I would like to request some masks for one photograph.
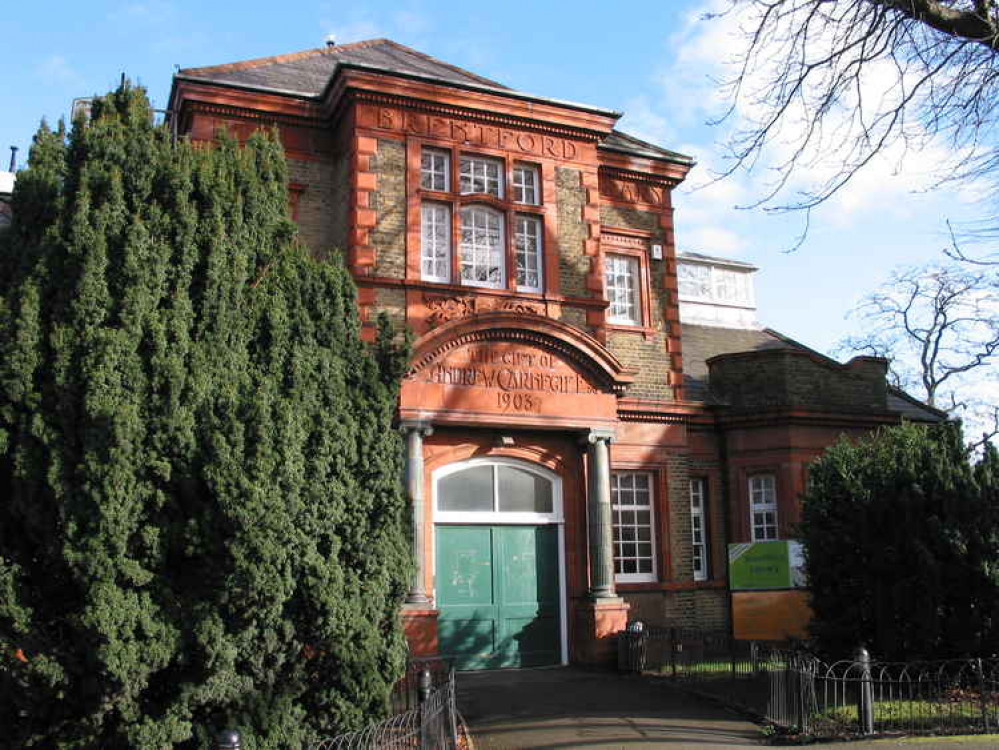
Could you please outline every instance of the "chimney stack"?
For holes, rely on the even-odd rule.
[[[9,168],[9,172],[15,172],[16,164],[16,154],[18,150],[18,146],[10,146],[11,154]]]

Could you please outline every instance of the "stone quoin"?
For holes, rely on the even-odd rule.
[[[630,620],[733,632],[743,638],[802,636],[808,613],[805,589],[730,590],[727,546],[783,540],[791,536],[810,461],[842,434],[856,435],[903,419],[934,421],[942,416],[886,384],[884,360],[861,357],[843,365],[757,323],[751,265],[676,249],[673,192],[695,164],[691,158],[616,130],[617,111],[522,93],[389,40],[375,40],[181,71],[174,76],[169,109],[182,136],[209,144],[220,129],[243,139],[258,128],[276,128],[289,161],[289,204],[303,239],[319,259],[342,253],[355,279],[364,334],[371,340],[380,311],[415,334],[414,356],[399,395],[399,422],[406,435],[407,491],[412,507],[415,576],[401,615],[413,654],[445,654],[463,669],[606,662],[613,658],[616,636]]]

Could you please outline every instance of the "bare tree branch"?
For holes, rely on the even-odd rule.
[[[954,156],[952,163],[936,164],[937,185],[964,181],[996,186],[999,173],[999,0],[731,0],[730,13],[742,21],[744,46],[727,86],[729,104],[719,121],[737,121],[739,128],[728,142],[729,165],[719,178],[765,165],[769,179],[750,206],[776,211],[812,209],[836,194],[880,155],[899,161],[934,144],[945,144]],[[986,232],[999,234],[995,190],[987,207]]]
[[[889,359],[891,376],[895,385],[904,388],[918,388],[925,403],[956,415],[976,413],[979,421],[996,410],[995,404],[978,403],[970,394],[958,390],[969,388],[964,376],[989,377],[999,354],[999,296],[996,292],[999,281],[994,271],[967,265],[931,265],[896,271],[882,286],[866,297],[852,313],[865,329],[862,334],[843,340],[841,350],[874,354]]]

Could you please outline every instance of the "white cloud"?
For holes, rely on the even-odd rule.
[[[682,232],[678,245],[678,250],[700,252],[711,255],[717,255],[731,257],[738,255],[745,249],[746,242],[738,233],[715,225],[699,225]]]
[[[37,68],[37,74],[46,85],[64,87],[81,87],[84,82],[83,76],[61,55],[52,55],[44,60]]]

